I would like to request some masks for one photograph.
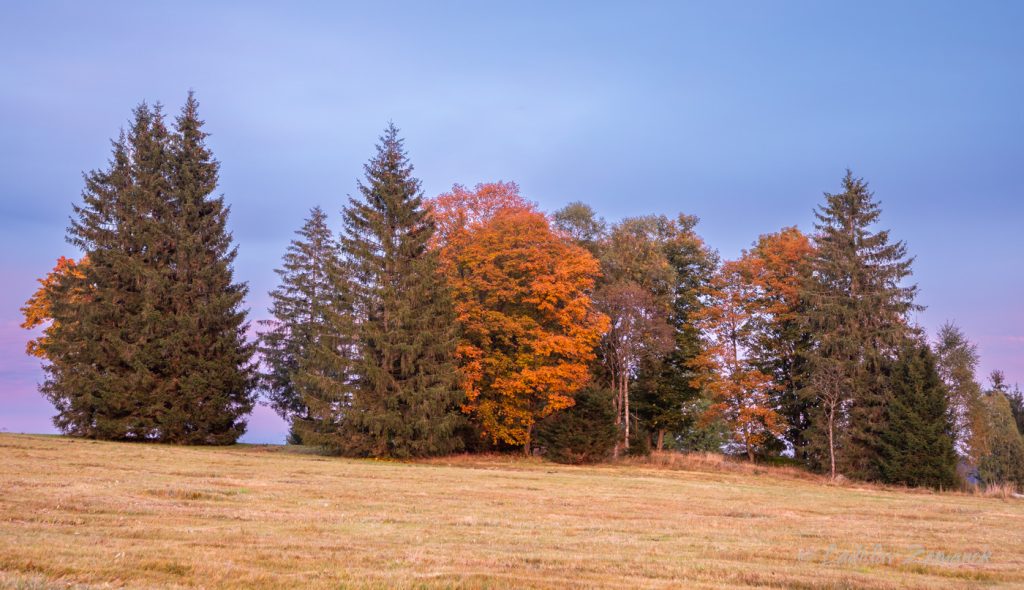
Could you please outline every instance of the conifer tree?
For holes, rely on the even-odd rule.
[[[154,220],[167,214],[165,207],[155,208],[153,204],[166,200],[166,159],[163,152],[167,134],[160,109],[143,104],[134,109],[132,125],[114,142],[109,168],[86,173],[81,205],[75,205],[67,240],[85,252],[92,262],[78,274],[67,274],[57,281],[50,294],[51,327],[46,344],[46,378],[41,391],[58,410],[53,423],[65,433],[92,438],[145,440],[158,438],[159,432],[150,412],[151,393],[159,390],[160,377],[150,365],[152,350],[146,316],[150,307],[145,279],[149,267],[157,262],[155,256],[148,251],[146,239],[153,231]],[[91,293],[87,298],[72,295],[85,289]]]
[[[191,94],[173,133],[167,130],[160,107],[137,106],[130,130],[115,141],[109,169],[87,173],[83,199],[69,229],[69,241],[83,250],[89,262],[59,279],[48,294],[52,321],[46,340],[47,378],[42,390],[59,411],[54,424],[69,434],[108,439],[150,440],[194,444],[222,444],[234,442],[245,430],[244,416],[252,409],[250,350],[244,339],[245,313],[239,307],[246,287],[232,282],[233,247],[225,227],[227,210],[221,198],[210,197],[217,183],[217,163],[205,146],[195,100]]]
[[[704,351],[705,345],[695,319],[707,302],[702,294],[709,284],[718,263],[718,255],[708,248],[696,231],[698,217],[681,214],[675,219],[660,218],[659,241],[669,264],[675,271],[667,319],[673,333],[673,342],[668,352],[645,363],[639,373],[636,387],[637,413],[656,434],[656,446],[659,451],[664,447],[666,435],[670,433],[677,435],[688,429],[699,428],[697,424],[703,413],[695,410],[694,401],[701,396],[701,389],[691,384],[696,374],[690,363]]]
[[[443,454],[457,449],[461,442],[454,434],[460,423],[459,404],[463,396],[453,355],[458,337],[450,296],[438,268],[437,254],[427,248],[436,227],[423,202],[419,181],[414,178],[395,125],[389,125],[378,143],[376,156],[365,166],[365,181],[359,184],[360,198],[352,198],[344,211],[345,229],[341,247],[353,273],[347,286],[357,319],[356,337],[358,350],[353,369],[356,377],[351,406],[346,417],[345,451],[361,455],[401,457]]]
[[[160,226],[166,231],[170,260],[166,308],[159,317],[167,317],[169,337],[163,344],[171,369],[167,378],[174,384],[167,398],[160,400],[166,410],[161,420],[161,437],[163,441],[193,444],[232,444],[245,430],[245,417],[253,407],[256,366],[250,361],[256,347],[246,341],[247,311],[241,307],[248,287],[234,280],[232,263],[238,253],[227,227],[229,210],[222,196],[215,195],[220,165],[204,142],[208,136],[198,113],[199,103],[190,91],[169,142],[169,172],[171,219]]]
[[[911,273],[912,259],[907,258],[905,243],[890,241],[888,230],[872,231],[880,215],[880,208],[865,182],[847,171],[841,193],[825,195],[826,202],[816,213],[815,252],[811,260],[812,275],[804,295],[809,309],[803,316],[814,342],[807,354],[810,376],[803,392],[814,409],[811,427],[808,431],[809,456],[821,458],[814,465],[863,479],[878,479],[877,445],[879,429],[883,426],[887,393],[885,369],[910,331],[907,321],[908,314],[919,307],[914,304],[915,286],[902,284]]]
[[[337,435],[348,404],[352,337],[351,310],[343,296],[346,276],[341,261],[340,246],[328,228],[326,212],[315,206],[287,250],[281,268],[276,270],[282,283],[270,293],[272,303],[270,311],[274,319],[261,322],[268,329],[260,335],[260,349],[266,369],[261,376],[261,385],[272,407],[292,425],[291,440],[334,447],[340,446],[332,437]]]
[[[948,410],[946,389],[939,375],[934,355],[925,343],[910,341],[902,348],[898,357],[889,367],[888,382],[889,395],[884,410],[884,419],[877,435],[877,468],[883,482],[946,489],[954,486],[956,479],[956,455],[953,447],[952,424]]]

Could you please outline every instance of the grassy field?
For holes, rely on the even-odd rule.
[[[661,456],[644,463],[578,468],[516,458],[456,458],[417,463],[344,460],[283,447],[182,448],[152,445],[107,443],[38,436],[0,435],[0,588],[206,587],[211,588],[485,587],[844,588],[915,588],[1024,587],[1024,500],[832,485],[792,470],[755,468],[701,457]]]

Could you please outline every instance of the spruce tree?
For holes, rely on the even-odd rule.
[[[230,237],[224,226],[227,212],[221,199],[208,197],[216,185],[217,165],[207,149],[191,95],[173,134],[167,130],[160,107],[137,106],[131,128],[115,142],[109,169],[87,173],[82,205],[76,206],[68,241],[82,249],[90,261],[79,276],[69,274],[56,289],[51,308],[53,327],[47,351],[47,378],[42,390],[59,411],[54,424],[67,433],[95,438],[217,444],[234,442],[244,431],[243,417],[252,409],[250,350],[244,339],[245,313],[238,309],[246,288],[232,282]]]
[[[75,205],[67,240],[96,262],[85,267],[80,277],[68,274],[56,288],[51,305],[53,329],[49,339],[47,377],[41,390],[57,409],[54,424],[65,433],[93,438],[124,440],[151,440],[159,437],[159,429],[151,410],[163,384],[162,375],[152,361],[156,356],[150,333],[154,290],[149,288],[147,279],[165,262],[166,254],[150,247],[153,236],[161,234],[156,221],[166,216],[168,195],[166,146],[168,134],[159,105],[153,108],[143,103],[134,110],[132,125],[114,143],[109,168],[86,173],[81,205]],[[70,296],[76,291],[89,293],[84,297]]]
[[[325,211],[315,206],[287,250],[281,268],[276,270],[282,283],[270,293],[272,304],[270,310],[275,319],[261,322],[268,329],[260,334],[260,349],[266,370],[261,376],[261,385],[272,407],[292,425],[291,441],[338,447],[336,436],[348,405],[352,329],[351,312],[344,297],[344,269],[341,263],[340,246],[330,231]]]
[[[884,411],[884,419],[877,435],[877,467],[882,481],[889,483],[947,489],[955,486],[957,458],[953,446],[953,426],[947,403],[947,390],[940,377],[935,357],[925,342],[910,341],[902,348],[898,357],[890,366],[888,373],[889,396]]]
[[[537,424],[535,437],[537,444],[545,449],[545,457],[558,463],[581,464],[599,462],[609,457],[618,439],[618,430],[615,424],[615,414],[612,404],[615,392],[606,388],[587,387],[576,392],[573,406],[545,418]]]
[[[877,434],[883,426],[887,393],[885,368],[909,332],[907,315],[920,307],[913,303],[917,287],[903,283],[911,273],[912,259],[907,257],[905,243],[891,242],[887,230],[872,231],[880,215],[880,208],[865,182],[847,171],[841,193],[825,195],[826,202],[816,213],[816,251],[811,262],[812,272],[805,294],[808,308],[804,317],[807,331],[814,341],[807,354],[809,376],[803,391],[812,410],[812,426],[807,432],[810,457],[820,457],[823,463],[814,466],[864,479],[877,479]]]
[[[463,397],[453,356],[458,337],[450,296],[438,268],[436,254],[427,247],[435,231],[435,223],[424,206],[419,181],[412,176],[413,168],[406,157],[396,126],[389,124],[379,142],[376,155],[365,167],[365,182],[359,182],[360,198],[352,198],[344,211],[345,225],[342,247],[353,274],[347,284],[356,317],[357,350],[352,404],[345,421],[345,451],[359,455],[402,457],[442,454],[458,449],[461,443],[454,434],[462,419],[457,408]]]
[[[163,441],[190,444],[231,444],[245,432],[245,418],[253,408],[256,368],[251,359],[256,346],[246,341],[247,311],[241,307],[248,288],[244,283],[235,282],[232,265],[237,253],[227,226],[229,210],[222,196],[214,195],[218,181],[219,163],[206,145],[207,134],[198,113],[198,101],[190,91],[169,143],[171,204],[171,216],[163,226],[170,250],[171,260],[165,306],[159,317],[166,318],[169,336],[162,344],[170,368],[168,378],[174,384],[161,401],[161,437]]]

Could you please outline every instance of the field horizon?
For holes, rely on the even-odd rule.
[[[649,459],[575,468],[516,456],[460,456],[412,462],[357,460],[322,456],[302,447],[259,445],[196,447],[104,442],[43,435],[0,435],[0,588],[385,588],[546,588],[555,587],[668,588],[915,588],[1022,587],[1024,580],[1024,504],[1021,500],[860,485],[836,485],[796,469],[755,466],[665,452]]]

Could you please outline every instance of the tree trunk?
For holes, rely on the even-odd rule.
[[[526,440],[524,446],[524,453],[527,457],[531,456],[531,452],[532,432],[533,426],[532,424],[527,427]]]
[[[665,431],[664,427],[658,430],[658,432],[656,448],[659,452],[663,450],[663,446]]]
[[[630,423],[629,416],[630,418],[629,405],[629,386],[628,373],[622,376],[623,399],[625,427],[624,444],[624,448],[628,450],[630,445],[629,438],[630,440]]]
[[[834,405],[830,409],[828,419],[828,432],[830,461],[830,477],[834,480],[836,476],[834,440],[834,416],[835,410]]]

